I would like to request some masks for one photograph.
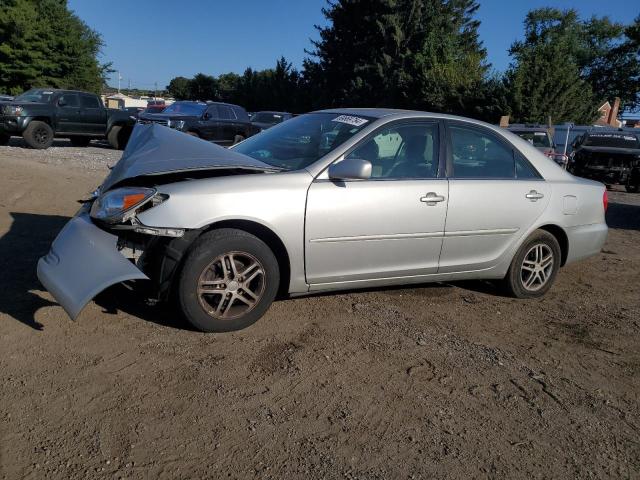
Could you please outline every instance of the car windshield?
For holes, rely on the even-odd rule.
[[[54,93],[54,92],[50,90],[40,89],[32,89],[16,97],[14,100],[20,102],[43,103],[49,103]]]
[[[252,122],[272,124],[282,123],[284,116],[281,114],[271,113],[267,112],[259,112],[254,115],[251,119]]]
[[[232,148],[238,152],[259,160],[270,165],[288,170],[295,170],[307,167],[343,143],[368,125],[373,119],[369,117],[352,116],[333,113],[312,113],[293,118],[248,139]]]
[[[194,103],[190,102],[176,102],[163,109],[161,113],[179,113],[189,115],[199,116],[203,114],[206,108],[205,104]]]
[[[618,148],[630,148],[635,149],[640,148],[640,143],[637,136],[633,134],[611,133],[596,133],[592,134],[589,134],[583,145],[588,146]]]
[[[535,147],[544,148],[550,148],[552,145],[548,135],[546,132],[526,131],[512,131],[517,135],[526,140],[530,143]]]

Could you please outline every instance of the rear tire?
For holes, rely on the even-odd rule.
[[[262,317],[273,301],[279,288],[280,276],[278,262],[272,251],[262,240],[242,230],[230,229],[220,229],[205,233],[197,239],[187,255],[185,262],[178,276],[177,292],[178,304],[187,320],[197,329],[206,332],[222,332],[238,330],[249,326]]]
[[[638,193],[640,185],[625,185],[625,188],[628,193]]]
[[[107,139],[110,145],[115,149],[121,150],[125,149],[128,141],[131,134],[131,129],[118,125],[112,127],[109,131],[107,135]]]
[[[29,123],[29,124],[23,133],[23,138],[28,147],[35,149],[46,149],[50,147],[53,142],[54,136],[53,130],[47,123],[40,121],[35,121],[35,120]]]
[[[548,232],[543,230],[536,230],[522,245],[517,252],[512,261],[507,274],[503,281],[505,289],[510,295],[519,298],[535,298],[543,296],[551,287],[555,280],[561,263],[561,248],[556,238]]]
[[[78,136],[80,137],[70,137],[70,139],[72,146],[77,147],[86,147],[89,145],[91,138],[89,137],[82,137]]]
[[[10,135],[0,134],[0,145],[3,146],[8,144],[10,139]]]

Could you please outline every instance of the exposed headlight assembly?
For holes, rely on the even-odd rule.
[[[20,116],[22,114],[23,108],[22,106],[5,105],[3,108],[3,113],[6,115],[16,116]]]
[[[97,198],[94,202],[91,208],[90,214],[92,218],[111,224],[122,223],[128,220],[134,216],[137,209],[146,203],[156,195],[156,190],[152,188],[130,187],[123,187],[106,192]]]
[[[168,120],[167,122],[167,126],[171,128],[177,129],[181,130],[184,126],[185,122],[184,120]]]

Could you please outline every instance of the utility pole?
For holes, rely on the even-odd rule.
[[[118,71],[118,93],[120,93],[120,90],[122,77],[119,70]]]
[[[154,82],[154,100],[156,99],[157,95],[157,82],[158,81]]]

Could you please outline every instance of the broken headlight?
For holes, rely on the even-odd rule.
[[[137,209],[143,205],[156,195],[156,190],[152,188],[130,187],[124,187],[109,191],[103,194],[96,199],[91,208],[90,214],[92,218],[112,224],[125,222],[134,216]]]

